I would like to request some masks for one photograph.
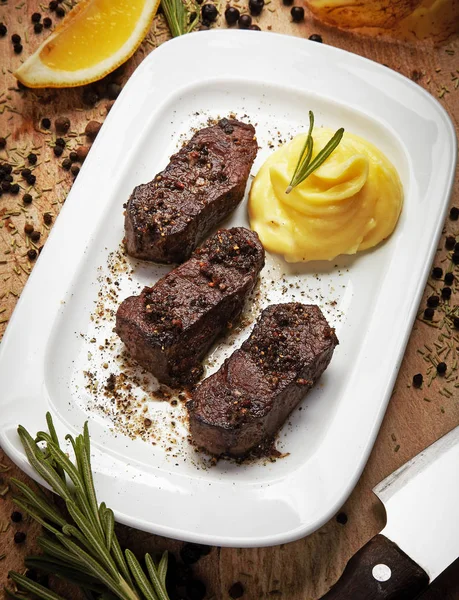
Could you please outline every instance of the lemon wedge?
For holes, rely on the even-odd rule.
[[[62,22],[37,50],[33,55],[28,58],[14,74],[27,87],[73,87],[99,80],[125,62],[136,50],[148,31],[161,0],[82,0],[68,14]]]

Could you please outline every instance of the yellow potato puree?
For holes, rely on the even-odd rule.
[[[259,235],[262,243],[267,250],[284,255],[288,262],[319,260],[330,260],[341,254],[354,254],[358,251],[373,247],[390,235],[395,228],[403,202],[403,189],[397,171],[384,154],[361,137],[345,132],[340,144],[322,165],[287,195],[285,191],[289,184],[306,139],[306,134],[301,134],[272,154],[265,162],[254,179],[249,198],[249,214],[251,226]],[[313,159],[334,135],[334,130],[317,127],[313,132],[314,145]]]

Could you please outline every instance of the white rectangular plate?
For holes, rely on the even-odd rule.
[[[451,121],[439,103],[417,85],[385,67],[326,45],[274,34],[234,31],[190,34],[166,43],[147,57],[129,81],[107,119],[66,202],[21,297],[0,348],[0,379],[2,383],[0,441],[7,454],[25,471],[33,476],[15,431],[19,422],[33,434],[45,426],[45,411],[52,411],[59,435],[78,432],[89,418],[97,492],[123,524],[170,537],[226,546],[261,546],[288,542],[314,531],[338,510],[355,485],[369,455],[389,399],[440,234],[452,186],[456,155],[456,141]],[[123,235],[123,205],[135,185],[151,180],[194,127],[202,127],[208,119],[233,113],[255,125],[260,147],[253,174],[279,142],[306,128],[309,108],[314,111],[317,124],[345,128],[370,140],[385,152],[398,169],[405,189],[405,204],[397,229],[389,240],[372,251],[326,263],[288,265],[277,256],[269,256],[256,297],[241,327],[212,351],[206,372],[213,371],[249,331],[254,319],[268,303],[296,299],[319,304],[337,331],[340,344],[325,375],[280,432],[279,446],[288,455],[274,462],[262,461],[240,466],[224,460],[212,466],[188,444],[184,403],[156,399],[152,377],[146,377],[122,355],[123,347],[112,331],[117,303],[168,271],[166,267],[131,261],[118,252]],[[104,393],[107,376],[122,372],[128,385],[121,395],[123,410]],[[226,225],[248,225],[245,200]],[[118,298],[107,296],[118,288]],[[145,417],[153,422],[145,428]]]

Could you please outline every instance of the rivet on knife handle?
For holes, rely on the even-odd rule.
[[[341,577],[332,589],[321,600],[413,600],[424,590],[428,587],[429,578],[425,571],[412,560],[392,542],[382,535],[376,535],[360,550],[350,559]]]

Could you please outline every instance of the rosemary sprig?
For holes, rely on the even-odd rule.
[[[192,7],[197,10],[190,11],[185,0],[161,0],[161,4],[170,30],[173,37],[176,37],[191,32],[199,22],[199,11],[194,4]]]
[[[307,138],[299,157],[295,170],[289,185],[286,190],[286,194],[290,193],[294,187],[301,183],[314,171],[321,166],[337,147],[342,139],[344,132],[344,127],[337,130],[333,136],[321,151],[317,155],[314,160],[311,161],[313,150],[313,140],[312,133],[314,125],[314,115],[312,111],[309,111],[309,119],[310,123]]]
[[[44,555],[28,557],[25,562],[27,567],[40,569],[78,585],[89,600],[169,600],[165,583],[167,568],[167,551],[157,566],[149,554],[145,554],[145,567],[141,564],[130,550],[122,551],[114,529],[114,514],[104,503],[98,504],[90,465],[90,441],[87,423],[85,424],[83,434],[76,437],[66,436],[73,448],[75,456],[74,464],[61,449],[51,416],[47,413],[48,432],[38,432],[34,440],[23,426],[18,426],[18,434],[30,464],[56,494],[63,498],[69,516],[65,515],[51,503],[41,490],[35,491],[19,480],[11,479],[17,491],[14,500],[18,505],[47,530],[47,535],[37,538]],[[30,593],[43,600],[64,600],[63,598],[39,584],[18,573],[12,571],[8,574],[19,590]],[[12,591],[7,591],[12,598],[18,598]]]

